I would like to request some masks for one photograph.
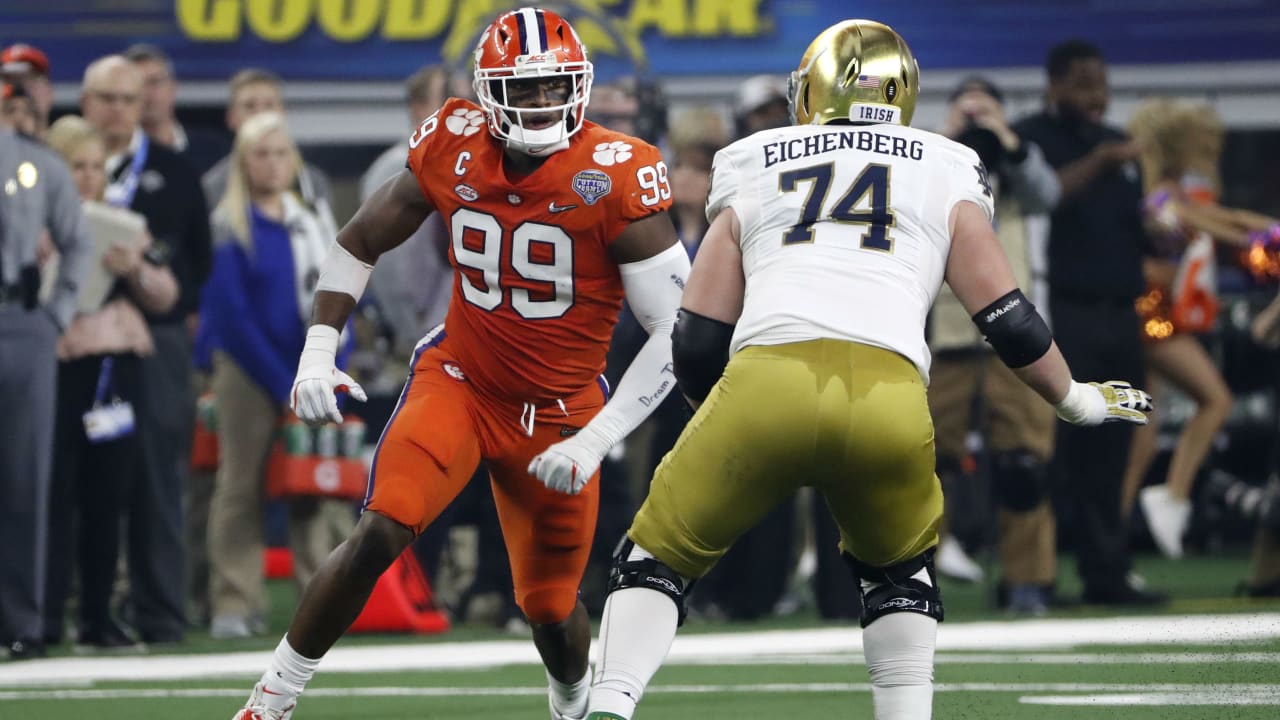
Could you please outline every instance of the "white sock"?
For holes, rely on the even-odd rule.
[[[287,633],[276,648],[268,669],[262,677],[261,682],[264,688],[272,691],[263,693],[264,704],[273,709],[281,709],[293,703],[294,699],[301,693],[315,672],[320,660],[303,657],[289,646]]]
[[[585,674],[577,681],[573,683],[563,683],[556,679],[547,670],[546,675],[551,694],[551,701],[555,711],[569,718],[583,718],[586,714],[588,697],[593,677],[589,666]]]
[[[882,616],[870,624],[863,632],[864,651],[868,672],[871,678],[875,720],[927,720],[931,719],[933,687],[933,663],[936,640],[937,620],[918,613],[900,612]]]
[[[630,587],[613,592],[608,597],[603,613],[600,634],[600,657],[595,684],[591,690],[588,713],[603,712],[630,719],[648,683],[664,661],[676,634],[679,614],[675,603],[665,593],[642,587]],[[637,546],[628,558],[632,560],[653,557]]]

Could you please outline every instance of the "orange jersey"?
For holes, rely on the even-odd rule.
[[[656,147],[589,122],[571,138],[569,148],[550,155],[539,168],[524,178],[509,178],[503,167],[504,146],[487,132],[484,112],[472,102],[453,97],[421,125],[411,138],[408,164],[422,190],[449,227],[450,260],[455,269],[451,302],[445,323],[447,342],[470,380],[488,395],[517,402],[536,402],[564,398],[594,382],[604,368],[605,356],[624,296],[620,275],[607,247],[630,222],[669,208],[671,196],[666,167]]]

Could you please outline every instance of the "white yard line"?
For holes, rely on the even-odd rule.
[[[1090,695],[1032,695],[1020,697],[1019,701],[1025,704],[1078,705],[1280,705],[1280,685],[1248,684],[1214,685],[1176,684],[1032,683],[942,683],[935,687],[935,692],[1028,693],[1095,693]],[[216,689],[122,689],[106,690],[84,689],[0,691],[0,701],[160,699],[173,698],[239,698],[245,695],[245,688],[220,688]],[[307,690],[306,697],[517,697],[546,695],[545,686],[530,687],[395,687],[319,688]],[[655,685],[649,688],[646,694],[774,694],[868,693],[872,687],[866,683],[770,683],[758,684]]]
[[[1123,694],[1083,695],[1052,695],[1019,697],[1019,702],[1023,704],[1066,706],[1108,706],[1112,707],[1131,706],[1280,706],[1280,685],[1234,696],[1225,696],[1212,690],[1189,692],[1150,692]]]
[[[949,652],[1066,650],[1094,645],[1200,645],[1266,641],[1280,638],[1280,613],[1142,617],[941,624],[938,639],[941,663]],[[54,683],[81,684],[86,682],[203,679],[225,677],[247,678],[257,676],[270,660],[271,650],[253,652],[129,657],[58,658],[0,664],[0,688]],[[860,629],[846,627],[772,631],[694,634],[678,637],[672,649],[669,663],[789,663],[820,657],[838,657],[856,661],[862,650]],[[511,640],[340,647],[328,653],[321,667],[322,673],[471,669],[540,662],[533,645],[528,640]],[[1022,657],[1014,653],[1003,658]]]

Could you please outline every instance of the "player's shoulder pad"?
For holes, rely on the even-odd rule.
[[[582,129],[584,152],[589,155],[590,164],[621,180],[634,173],[635,168],[645,165],[652,164],[662,160],[661,152],[654,146],[638,138],[588,122]]]
[[[935,148],[952,162],[964,165],[976,165],[981,162],[979,157],[973,149],[956,141],[935,132],[919,131],[930,147]]]
[[[422,148],[429,146],[436,148],[452,144],[462,144],[483,133],[487,134],[487,119],[483,110],[472,101],[460,98],[449,98],[439,109],[416,127],[409,138],[410,155],[422,152]]]

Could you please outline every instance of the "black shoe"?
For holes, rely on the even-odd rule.
[[[1253,598],[1280,598],[1280,578],[1274,581],[1260,585],[1252,585],[1247,582],[1241,582],[1237,588],[1236,595]]]
[[[45,657],[46,651],[45,645],[42,641],[34,639],[17,639],[8,644],[7,649],[8,659],[13,661],[33,659]]]
[[[166,631],[141,631],[139,634],[142,642],[148,645],[177,645],[183,643],[184,639],[184,633],[179,630],[170,630]]]
[[[106,653],[111,654],[137,654],[145,651],[146,646],[138,642],[125,632],[119,625],[112,621],[106,623],[83,627],[78,634],[75,650],[78,654]]]
[[[1124,606],[1157,606],[1165,604],[1169,601],[1168,594],[1163,592],[1137,588],[1130,585],[1121,583],[1112,587],[1102,588],[1087,588],[1082,595],[1082,602],[1091,605]]]

